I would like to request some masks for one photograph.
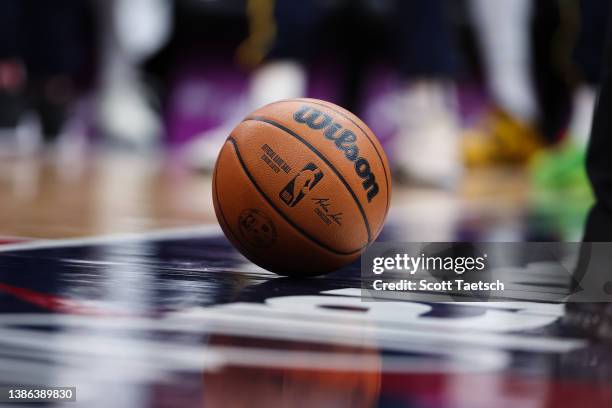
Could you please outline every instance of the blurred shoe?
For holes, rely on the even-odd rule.
[[[530,198],[530,206],[534,212],[539,212],[544,217],[549,217],[563,233],[564,239],[580,240],[584,225],[584,220],[588,210],[595,201],[587,175],[585,165],[586,149],[577,147],[569,140],[558,148],[536,154],[529,166],[531,183]]]
[[[60,75],[35,81],[29,85],[32,102],[40,120],[41,132],[44,142],[48,144],[56,141],[62,132],[68,119],[70,109],[74,102],[75,96],[75,91],[73,81],[68,75]]]
[[[542,151],[535,156],[530,166],[533,184],[537,189],[558,190],[577,190],[589,192],[590,186],[586,170],[586,147],[579,147],[568,141],[558,148],[546,151]]]
[[[227,126],[220,126],[199,135],[192,141],[186,144],[182,149],[182,158],[186,165],[194,170],[207,173],[213,170],[217,157],[227,138],[231,132],[234,126],[240,122],[242,118],[236,118],[236,121],[228,121]]]
[[[38,153],[44,148],[41,121],[38,113],[32,110],[28,110],[21,116],[18,124],[15,130],[15,150],[18,155],[25,156],[33,155]]]
[[[264,64],[255,71],[251,79],[247,106],[238,106],[234,111],[235,115],[219,127],[203,132],[193,141],[187,144],[183,149],[183,158],[188,166],[198,171],[209,172],[213,169],[219,152],[233,128],[239,123],[248,112],[259,107],[279,100],[302,97],[306,94],[307,75],[303,66],[298,62],[286,60],[287,61],[274,61]]]
[[[99,131],[113,142],[125,147],[139,149],[148,149],[157,145],[161,137],[163,130],[161,119],[154,108],[156,99],[154,93],[149,90],[145,84],[135,78],[126,77],[112,82],[101,90],[101,94],[98,101],[97,124]]]
[[[462,140],[465,165],[472,167],[508,164],[525,164],[539,151],[544,147],[543,139],[533,127],[516,119],[499,109],[493,109],[488,112],[480,123],[465,133]]]
[[[590,186],[586,171],[586,153],[588,140],[592,124],[593,113],[595,105],[596,93],[593,88],[586,86],[580,86],[574,94],[574,107],[564,142],[554,149],[544,150],[535,155],[534,159],[530,166],[532,183],[537,190],[561,191],[565,192],[572,191],[585,192],[590,195]]]
[[[451,189],[456,188],[462,172],[462,166],[460,162],[458,131],[454,88],[441,81],[419,81],[409,85],[398,98],[398,133],[395,139],[392,155],[395,161],[395,170],[398,181],[440,188]]]
[[[307,74],[305,69],[300,62],[289,60],[279,60],[265,63],[254,72],[250,82],[249,99],[252,109],[254,109],[279,100],[303,97],[306,95],[307,82]]]
[[[535,211],[548,217],[563,233],[564,239],[579,240],[583,234],[585,218],[588,210],[594,202],[594,196],[588,178],[586,170],[586,146],[591,127],[595,98],[595,91],[587,87],[581,87],[574,93],[574,108],[567,134],[563,143],[551,149],[543,150],[536,154],[530,164],[530,178],[531,182],[530,205]]]
[[[172,2],[165,0],[117,0],[111,3],[114,33],[109,33],[113,38],[120,53],[134,64],[140,64],[160,49],[169,40],[172,30]]]

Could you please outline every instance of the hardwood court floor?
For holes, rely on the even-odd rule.
[[[134,232],[215,222],[210,200],[211,192],[209,179],[172,165],[164,158],[117,155],[96,155],[60,160],[52,155],[2,159],[0,166],[0,235],[40,238],[61,238],[110,233]]]
[[[0,237],[63,238],[175,228],[217,223],[212,206],[210,176],[192,172],[170,157],[99,153],[71,157],[50,153],[18,157],[0,156]],[[529,181],[525,171],[517,169],[488,169],[467,173],[460,188],[454,192],[394,185],[393,200],[389,217],[397,239],[420,241],[462,239],[519,240],[523,231],[533,220],[529,215],[532,209]],[[562,233],[570,238],[580,236],[581,222],[575,222]],[[586,210],[586,205],[573,215],[580,220]],[[552,229],[565,222],[553,218]]]

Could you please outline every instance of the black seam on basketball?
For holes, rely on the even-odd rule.
[[[236,140],[229,136],[228,141],[232,143],[237,157],[243,170],[255,188],[266,201],[287,223],[315,244],[328,251],[340,255],[352,255],[361,252],[362,250],[367,244],[356,250],[345,252],[347,251],[340,251],[330,247],[313,237],[297,225],[278,208],[263,191],[256,182],[252,175],[251,175],[244,162],[239,151]]]
[[[384,161],[380,153],[375,144],[371,139],[367,133],[361,126],[348,116],[342,112],[335,109],[327,105],[313,101],[299,98],[294,99],[294,100],[306,103],[310,103],[316,105],[324,107],[340,115],[352,123],[361,131],[371,144],[379,158],[384,173],[385,179],[385,183],[387,191],[387,202],[386,206],[385,215],[387,214],[390,204],[390,192],[388,179],[387,174],[387,169],[384,163]]]
[[[222,227],[223,231],[231,236],[236,242],[237,248],[239,252],[249,260],[269,270],[269,264],[253,253],[244,242],[240,235],[233,232],[231,224],[228,222],[219,199],[218,193],[219,189],[218,185],[217,168],[217,164],[215,164],[214,172],[215,176],[213,180],[214,186],[214,192],[213,199],[217,204],[216,208],[218,208],[222,221],[227,226],[227,231]],[[232,243],[230,237],[227,237],[231,244]]]
[[[307,141],[295,132],[281,124],[273,120],[263,117],[248,117],[242,122],[251,120],[266,123],[275,127],[294,137],[301,142],[307,147],[316,155],[328,165],[345,187],[355,202],[361,214],[366,227],[368,245],[371,241],[371,232],[369,222],[362,206],[358,198],[348,183],[344,178],[328,159],[324,156]]]
[[[214,185],[213,196],[213,202],[217,202],[216,208],[218,208],[221,217],[223,221],[227,227],[228,233],[239,243],[245,248],[243,248],[246,252],[246,247],[242,243],[242,242],[235,233],[231,230],[231,226],[226,217],[223,211],[222,206],[219,200],[218,191],[219,190],[218,183],[218,177],[217,164],[216,162],[213,174],[214,175],[213,180]]]
[[[385,178],[385,182],[387,191],[387,200],[385,212],[385,218],[387,214],[390,206],[390,194],[389,183],[387,175],[387,169],[385,165],[382,157],[375,144],[364,129],[358,124],[354,121],[348,116],[342,112],[335,109],[329,106],[309,99],[299,98],[293,98],[291,99],[287,99],[271,103],[268,105],[273,105],[277,103],[294,101],[298,102],[309,103],[320,106],[324,107],[340,115],[352,123],[361,131],[371,144],[380,160],[383,170]],[[382,227],[382,223],[379,229],[379,231]]]

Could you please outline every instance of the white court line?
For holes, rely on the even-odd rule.
[[[59,324],[65,332],[50,332],[10,327],[11,318],[19,320],[19,325],[49,326],[49,316],[27,314],[23,315],[3,315],[0,329],[0,364],[3,357],[20,358],[27,354],[30,358],[41,358],[55,360],[67,360],[82,358],[89,360],[104,358],[128,362],[140,360],[157,368],[201,370],[203,362],[208,362],[210,368],[228,365],[309,368],[332,370],[357,369],[362,370],[371,369],[372,355],[349,352],[302,350],[279,350],[221,345],[189,345],[171,340],[161,341],[139,336],[109,337],[121,332],[144,332],[157,330],[196,334],[236,334],[231,332],[217,331],[193,321],[186,322],[141,318],[116,319],[112,318],[95,319],[70,316],[64,316],[51,322],[52,325]],[[503,368],[510,363],[506,349],[467,347],[460,344],[445,347],[427,342],[412,342],[401,341],[394,347],[386,348],[384,338],[365,336],[338,337],[330,341],[323,331],[322,339],[315,336],[294,336],[266,337],[263,332],[249,337],[256,338],[288,340],[334,346],[354,346],[364,351],[373,350],[390,350],[413,353],[422,353],[420,357],[393,356],[397,361],[393,364],[387,360],[383,371],[406,370],[407,366],[425,373],[441,369],[437,362],[434,366],[426,364],[431,358],[424,355],[432,355],[446,358],[444,364],[447,370],[457,370],[461,372],[486,371]],[[78,332],[71,333],[69,329],[78,327]]]
[[[0,245],[0,253],[4,252],[23,251],[39,249],[44,249],[93,245],[111,244],[119,242],[126,242],[146,240],[155,241],[170,239],[180,239],[196,237],[210,237],[222,234],[221,228],[217,225],[200,225],[202,226],[176,228],[160,230],[155,230],[146,232],[111,234],[96,236],[80,237],[64,239],[45,239],[14,244]]]
[[[0,235],[0,240],[7,240],[24,241],[34,240],[37,238],[31,237],[22,236],[4,235]]]

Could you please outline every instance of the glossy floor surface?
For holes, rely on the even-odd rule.
[[[564,311],[562,304],[515,302],[510,303],[362,302],[359,265],[353,265],[319,279],[282,279],[249,263],[231,247],[217,226],[211,204],[210,177],[187,171],[171,158],[95,155],[66,160],[56,153],[33,157],[3,157],[0,161],[0,367],[0,385],[77,386],[77,406],[94,407],[314,407],[503,407],[604,407],[612,405],[612,349],[567,333],[558,322]],[[560,198],[555,205],[543,206],[535,199],[525,170],[498,169],[468,173],[458,191],[450,192],[396,186],[388,223],[380,239],[400,241],[471,241],[575,240],[580,238],[586,205],[565,206]]]

